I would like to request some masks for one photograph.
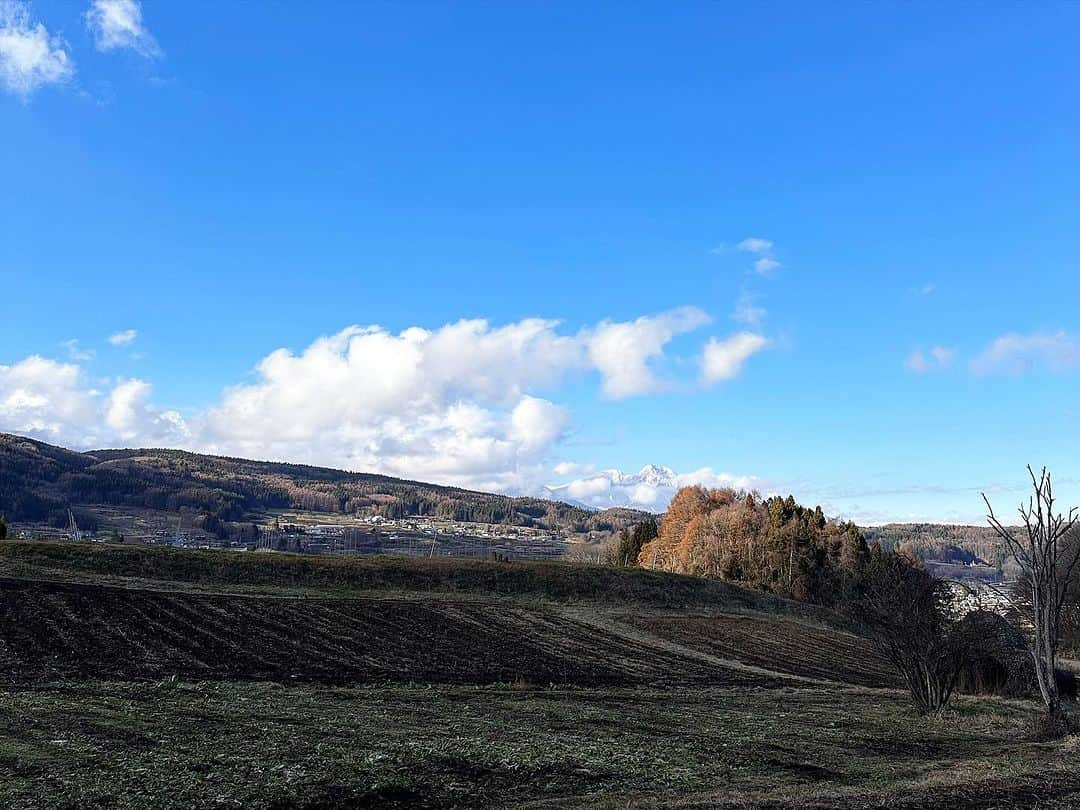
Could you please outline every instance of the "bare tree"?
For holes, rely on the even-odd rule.
[[[1071,578],[1080,560],[1080,544],[1068,544],[1062,541],[1077,522],[1077,510],[1074,506],[1067,515],[1054,512],[1055,501],[1051,477],[1045,466],[1038,477],[1029,464],[1028,469],[1034,491],[1026,504],[1020,504],[1019,513],[1023,521],[1025,536],[1018,536],[997,518],[985,493],[983,497],[988,509],[988,521],[1005,543],[1010,555],[1022,569],[1028,592],[1025,599],[1017,601],[1017,606],[1031,623],[1033,634],[1032,652],[1038,686],[1049,713],[1057,716],[1060,712],[1060,697],[1056,674],[1056,666],[1062,616]]]

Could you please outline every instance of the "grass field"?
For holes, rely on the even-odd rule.
[[[913,716],[900,693],[864,690],[776,689],[542,689],[495,687],[335,687],[166,682],[158,684],[82,683],[0,690],[0,805],[13,808],[92,807],[144,808],[239,807],[275,808],[556,806],[889,807],[975,806],[994,807],[1067,807],[1080,800],[1080,772],[1068,765],[1077,748],[1068,744],[1025,741],[1025,707],[1000,701],[962,700],[954,714],[928,722]]]
[[[1077,742],[1038,742],[1031,703],[965,696],[943,717],[918,718],[885,660],[823,611],[714,582],[670,575],[553,563],[388,559],[340,560],[64,544],[0,543],[0,806],[18,808],[169,808],[214,807],[297,808],[498,806],[577,807],[1070,807],[1080,802]]]

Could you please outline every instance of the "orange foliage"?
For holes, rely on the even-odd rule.
[[[827,520],[819,507],[811,510],[800,506],[791,498],[772,497],[764,500],[752,493],[692,486],[681,489],[672,500],[662,522],[658,538],[644,545],[637,561],[644,567],[718,578],[811,601],[828,602],[837,589],[840,576],[866,558],[866,543],[854,524]]]

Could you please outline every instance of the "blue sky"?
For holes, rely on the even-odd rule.
[[[598,473],[661,464],[690,480],[787,492],[856,519],[981,521],[980,488],[990,488],[1002,510],[1019,501],[1026,463],[1050,465],[1064,498],[1080,499],[1078,265],[1073,244],[1080,216],[1080,5],[941,7],[930,4],[569,4],[172,3],[0,1],[0,428],[75,446],[153,444],[322,463],[517,492],[568,482],[579,500],[661,506],[670,489]]]

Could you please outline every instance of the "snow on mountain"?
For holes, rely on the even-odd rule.
[[[668,467],[648,464],[635,473],[626,473],[617,469],[607,469],[561,484],[551,484],[544,487],[544,497],[593,508],[628,507],[657,512],[664,511],[676,491],[681,487],[696,484],[712,487],[729,487],[737,489],[754,489],[759,480],[752,476],[738,476],[726,473],[718,473],[708,467],[687,473],[678,473]]]

